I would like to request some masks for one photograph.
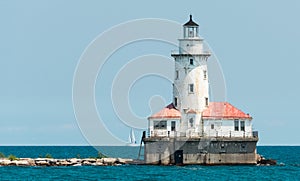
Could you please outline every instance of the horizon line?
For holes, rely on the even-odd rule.
[[[127,146],[129,145],[123,144],[119,144],[103,145],[97,145],[81,144],[0,144],[0,148],[2,146],[90,146],[94,147],[105,146]],[[300,144],[262,144],[260,145],[256,145],[259,146],[300,146]],[[135,146],[137,147],[140,145]]]

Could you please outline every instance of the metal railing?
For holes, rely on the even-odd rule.
[[[182,132],[176,131],[158,130],[154,130],[152,131],[147,133],[147,137],[168,137],[172,138],[177,137],[219,137],[229,138],[234,137],[240,137],[249,138],[253,137],[254,138],[258,138],[258,131],[246,132],[245,130],[244,132],[238,131],[231,131],[223,132],[225,131],[219,132],[221,131],[209,132],[198,132],[190,131]]]

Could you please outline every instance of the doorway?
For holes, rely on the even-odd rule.
[[[175,164],[178,165],[183,165],[183,150],[176,150],[174,154],[175,160]]]

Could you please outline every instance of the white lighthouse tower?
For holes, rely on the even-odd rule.
[[[208,107],[209,101],[209,85],[208,78],[207,61],[210,55],[211,54],[203,50],[203,39],[199,37],[199,25],[192,20],[192,15],[190,15],[190,20],[183,25],[183,38],[179,40],[179,49],[178,53],[172,53],[172,57],[174,58],[175,62],[175,78],[173,86],[173,104],[177,110],[179,110],[181,114],[180,132],[189,136],[198,136],[203,132],[199,129],[203,127],[201,124],[201,114],[204,109]]]

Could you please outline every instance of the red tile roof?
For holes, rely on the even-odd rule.
[[[179,119],[181,118],[181,114],[180,111],[177,110],[173,104],[174,103],[171,103],[160,111],[149,117],[148,119],[159,119],[170,118]]]
[[[208,108],[203,111],[202,114],[202,118],[207,119],[221,119],[219,118],[228,119],[252,119],[250,115],[248,114],[246,114],[229,103],[227,102],[210,102]]]

